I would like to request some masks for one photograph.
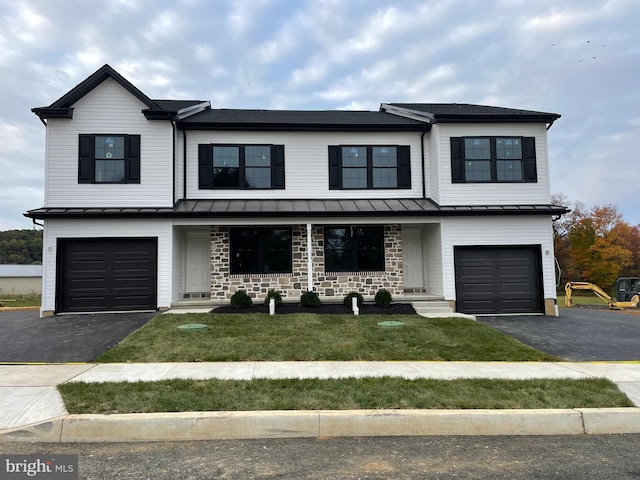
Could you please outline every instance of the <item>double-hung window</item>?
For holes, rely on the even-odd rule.
[[[140,135],[106,134],[80,134],[79,139],[79,158],[78,183],[140,183]]]
[[[325,227],[324,234],[325,272],[350,272],[385,271],[384,244],[384,226],[331,226]]]
[[[218,145],[199,145],[199,189],[284,189],[284,145]]]
[[[531,137],[460,137],[451,139],[452,182],[456,183],[465,182],[469,183],[494,182],[537,182],[535,144],[535,139]]]
[[[292,238],[291,227],[238,227],[230,229],[230,238],[231,274],[259,274],[292,273]]]
[[[410,151],[409,146],[393,146],[389,145],[373,146],[351,145],[341,145],[339,146],[329,146],[329,177],[330,189],[403,189],[411,187],[410,159]]]

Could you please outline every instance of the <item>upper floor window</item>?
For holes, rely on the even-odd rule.
[[[409,146],[329,146],[329,177],[330,189],[406,189],[411,188],[410,159],[410,151]]]
[[[324,248],[325,258],[325,272],[351,272],[374,271],[385,271],[384,238],[384,226],[337,226],[335,227],[325,227],[325,244]]]
[[[535,139],[531,137],[451,137],[452,182],[537,182],[535,146]]]
[[[199,189],[284,189],[284,145],[199,145]]]
[[[260,227],[239,227],[230,229],[230,240],[231,274],[255,274],[292,273],[292,237],[291,228],[287,227],[280,228]]]
[[[79,160],[78,183],[140,183],[140,135],[83,134],[79,136]]]

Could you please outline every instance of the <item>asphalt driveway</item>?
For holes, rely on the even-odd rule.
[[[85,314],[81,315],[61,315],[39,319],[39,311],[24,311],[0,312],[0,362],[89,362],[149,321],[157,313],[151,312]],[[640,360],[640,310],[628,314],[604,309],[562,308],[559,317],[535,316],[494,316],[478,317],[479,322],[500,330],[530,346],[568,361],[607,361]]]
[[[477,317],[478,322],[485,324],[504,332],[530,346],[568,361],[609,361],[640,360],[640,310],[631,310],[622,312],[596,308],[561,308],[559,317],[537,316],[513,316]]]
[[[157,313],[153,312],[113,313],[70,315],[61,315],[39,318],[39,311],[20,310],[0,312],[0,362],[28,363],[33,362],[91,362],[99,355],[148,322]]]

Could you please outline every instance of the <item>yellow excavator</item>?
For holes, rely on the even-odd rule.
[[[591,291],[598,297],[608,304],[610,309],[620,310],[626,308],[638,308],[640,301],[640,279],[637,277],[621,277],[616,280],[616,299],[613,298],[595,284],[587,282],[567,282],[565,286],[565,291],[566,295],[565,302],[565,307],[571,307],[575,306],[572,301],[572,294],[573,290],[587,290]]]

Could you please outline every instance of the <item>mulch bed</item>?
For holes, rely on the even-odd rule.
[[[276,314],[312,313],[317,314],[352,314],[351,308],[338,303],[323,303],[317,307],[308,307],[293,303],[284,303],[276,307]],[[411,304],[405,303],[393,303],[388,307],[379,307],[374,304],[363,304],[360,308],[359,313],[363,315],[375,314],[384,315],[415,315],[416,313]],[[224,306],[215,308],[211,313],[224,314],[235,313],[239,314],[254,313],[269,313],[269,307],[261,303],[244,308],[234,308],[230,306]]]

